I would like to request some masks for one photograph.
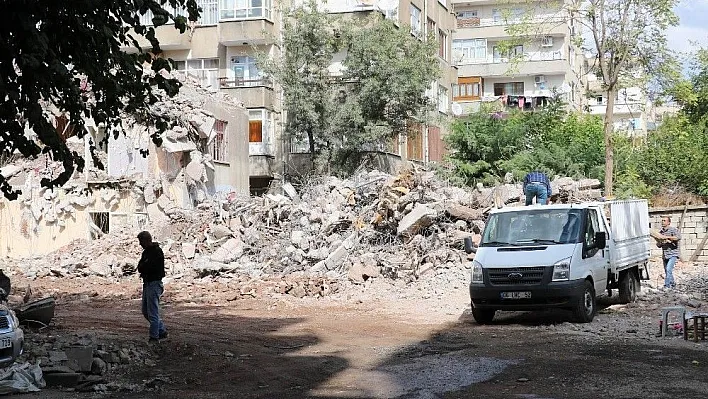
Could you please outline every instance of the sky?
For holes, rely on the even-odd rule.
[[[670,48],[676,51],[683,52],[691,51],[697,48],[690,43],[693,41],[704,47],[708,47],[708,0],[681,0],[679,4],[675,10],[680,19],[679,26],[672,27],[668,30],[667,35],[668,43]]]

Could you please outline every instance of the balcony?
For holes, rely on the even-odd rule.
[[[505,76],[520,76],[543,75],[565,74],[570,68],[568,61],[563,59],[557,59],[553,60],[524,60],[514,64],[506,62],[485,62],[462,64],[458,64],[458,76],[480,76],[484,77]]]
[[[220,78],[220,88],[236,99],[243,102],[245,108],[261,108],[274,109],[274,104],[275,96],[273,86],[271,81],[267,79],[261,79],[247,80],[241,79],[227,80],[227,78]]]
[[[246,19],[244,20],[222,20],[219,24],[219,42],[226,46],[240,46],[246,44],[254,45],[271,43],[275,41],[277,34],[274,23],[266,19]]]
[[[459,38],[486,38],[490,39],[499,38],[507,38],[511,36],[507,31],[507,26],[515,24],[514,22],[496,21],[491,18],[486,18],[473,17],[469,18],[457,18],[457,31],[455,36]],[[516,24],[523,23],[528,23],[533,34],[557,36],[567,36],[569,33],[569,29],[564,18],[553,16],[536,16],[527,21],[517,22]]]
[[[273,177],[275,169],[274,164],[275,164],[275,160],[274,156],[265,154],[259,155],[254,155],[250,154],[249,157],[249,176],[253,178],[254,177]]]

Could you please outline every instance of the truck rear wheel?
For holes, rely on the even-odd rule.
[[[620,302],[624,304],[634,302],[636,299],[636,294],[639,282],[638,282],[636,274],[633,269],[622,273],[621,279],[620,277],[619,292]]]
[[[596,300],[594,288],[591,282],[586,280],[584,283],[584,288],[583,295],[577,303],[573,311],[576,320],[581,323],[588,323],[592,321],[594,317],[596,309]]]
[[[490,324],[495,316],[495,309],[477,309],[473,307],[472,310],[473,316],[475,320],[478,324]]]

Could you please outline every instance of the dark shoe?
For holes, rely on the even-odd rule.
[[[167,331],[163,331],[163,332],[159,334],[159,339],[167,339],[168,337],[168,333]]]
[[[159,341],[159,339],[158,338],[150,337],[148,341],[148,343],[158,343]]]

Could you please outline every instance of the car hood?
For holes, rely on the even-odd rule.
[[[489,268],[518,267],[550,266],[561,260],[572,256],[578,244],[572,243],[570,244],[540,245],[500,247],[480,247],[475,255],[474,259],[484,267]]]

